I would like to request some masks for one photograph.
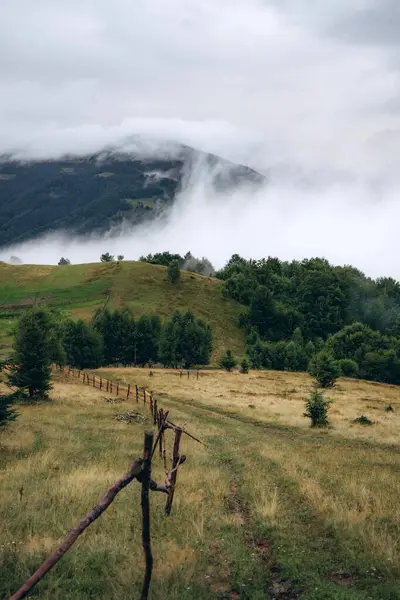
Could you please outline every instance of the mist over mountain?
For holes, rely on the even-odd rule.
[[[4,155],[0,160],[0,247],[13,245],[45,235],[62,231],[64,235],[79,236],[90,234],[119,234],[122,228],[136,226],[148,221],[165,218],[173,206],[179,192],[201,176],[213,193],[225,195],[245,185],[257,186],[265,183],[266,178],[250,168],[227,161],[218,156],[199,151],[185,145],[165,142],[154,147],[150,141],[134,139],[120,147],[114,146],[90,155],[67,155],[56,159],[24,160]]]

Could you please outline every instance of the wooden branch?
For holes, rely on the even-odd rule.
[[[141,598],[143,600],[147,600],[151,581],[153,563],[153,559],[151,549],[150,512],[149,495],[151,476],[151,461],[153,445],[153,432],[145,433],[144,446],[144,457],[142,475],[141,508],[142,508],[142,542],[146,566]]]
[[[142,459],[136,459],[131,465],[127,473],[112,486],[106,493],[97,505],[81,520],[77,526],[70,531],[61,544],[41,566],[24,584],[20,589],[11,596],[9,600],[19,600],[27,595],[34,587],[55,565],[71,547],[86,528],[94,522],[108,507],[113,501],[118,493],[132,481],[139,476],[142,471],[143,463]]]
[[[173,456],[172,467],[170,475],[170,485],[169,494],[166,505],[165,510],[166,514],[169,516],[171,512],[174,495],[175,488],[177,476],[177,467],[179,466],[180,460],[179,447],[182,434],[183,430],[178,428],[175,432],[175,437],[173,451]]]
[[[163,417],[163,419],[161,423],[160,422],[159,430],[157,436],[152,452],[152,456],[153,458],[157,445],[161,438],[164,430],[165,429],[165,425],[169,412],[168,410]]]
[[[169,420],[167,424],[166,422],[166,428],[169,428],[175,430],[175,431],[182,430],[182,432],[188,436],[192,439],[205,446],[206,446],[206,444],[194,436],[189,433],[181,427],[180,427],[176,425],[170,421]]]

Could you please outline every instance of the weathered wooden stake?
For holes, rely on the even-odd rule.
[[[189,369],[187,373],[188,379],[190,378],[190,373]]]
[[[106,383],[106,391],[109,392],[109,381],[107,378]]]
[[[199,377],[199,370],[197,370],[197,374],[196,378],[198,381]]]
[[[127,392],[127,399],[129,399],[131,385],[129,382]]]
[[[95,376],[93,376],[93,387],[96,387],[95,380]]]
[[[81,371],[79,371],[78,374],[78,379],[80,379],[81,375]]]
[[[146,391],[144,387],[143,389],[143,396],[144,404],[146,404]]]
[[[180,372],[180,380],[182,377],[182,369]]]
[[[182,433],[182,429],[177,429],[175,433],[175,437],[173,449],[173,457],[170,482],[171,484],[165,509],[166,515],[170,515],[172,507],[177,476],[177,469],[180,459],[179,449]]]
[[[100,390],[102,390],[103,382],[101,375],[100,377],[100,385],[99,383],[100,387]]]
[[[141,477],[142,486],[141,495],[142,521],[142,542],[146,566],[141,598],[143,600],[147,600],[148,598],[153,566],[153,558],[151,548],[150,512],[149,494],[151,475],[151,461],[153,442],[153,432],[145,433],[144,446],[144,456],[143,467]]]
[[[157,423],[158,412],[157,411],[157,401],[158,400],[154,399],[153,408],[153,424],[156,425]]]
[[[109,390],[110,393],[112,393],[113,389],[113,385],[112,381],[110,381]]]
[[[118,397],[119,393],[119,382],[117,382],[116,394]]]
[[[139,402],[139,390],[138,385],[135,386],[136,396],[136,402]]]

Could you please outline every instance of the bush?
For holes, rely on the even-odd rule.
[[[100,258],[101,262],[113,262],[114,260],[114,256],[107,252],[107,253],[102,254]]]
[[[389,406],[386,406],[384,410],[386,411],[384,412],[394,412],[394,410],[392,406],[391,405],[387,405]]]
[[[317,353],[310,362],[309,368],[309,372],[317,381],[319,386],[323,388],[328,388],[333,387],[339,375],[339,368],[338,364],[330,353],[326,351],[322,351]]]
[[[181,275],[180,268],[178,261],[172,261],[168,266],[167,271],[168,281],[173,284],[179,283]]]
[[[0,395],[0,427],[2,427],[14,420],[15,420],[18,414],[13,408],[14,400],[14,395]]]
[[[248,374],[249,372],[249,363],[246,357],[241,362],[240,369],[240,373],[244,374]]]
[[[353,420],[353,423],[355,423],[363,425],[371,425],[374,423],[369,418],[363,415]]]
[[[345,358],[338,361],[338,365],[342,376],[347,377],[357,377],[357,376],[359,372],[359,367],[357,362],[351,359],[349,359]]]
[[[229,348],[222,356],[220,360],[220,366],[221,368],[227,370],[225,371],[231,372],[234,367],[236,366],[237,362],[231,350]]]
[[[62,257],[61,258],[58,263],[59,266],[65,265],[69,265],[71,264],[69,259]]]
[[[328,411],[331,401],[325,400],[323,392],[322,392],[314,388],[311,392],[309,397],[306,402],[306,411],[303,416],[311,419],[311,427],[327,427],[329,423],[328,418]]]

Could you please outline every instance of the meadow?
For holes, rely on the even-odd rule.
[[[400,598],[399,420],[400,400],[397,387],[343,379],[326,395],[332,398],[331,429],[313,430],[302,415],[311,380],[304,374],[253,371],[248,375],[203,370],[199,378],[180,377],[177,371],[138,369],[103,369],[97,374],[147,387],[177,423],[186,423],[189,431],[206,442],[205,447],[185,437],[182,447],[188,461],[180,468],[172,515],[164,517],[164,496],[152,494],[152,540],[155,565],[150,598],[219,599],[396,600]],[[147,409],[133,398],[116,403],[105,402],[105,393],[60,374],[56,374],[50,402],[19,406],[20,418],[0,434],[0,486],[0,598],[7,598],[38,566],[77,521],[96,503],[107,488],[125,472],[131,460],[142,453],[143,431],[151,426]],[[119,494],[116,500],[37,587],[34,596],[46,600],[139,598],[143,572],[140,525],[140,487],[134,482]],[[143,423],[118,422],[116,415],[133,408],[143,414]],[[159,457],[154,458],[153,478],[160,483],[166,478]],[[354,425],[353,418],[365,414],[374,422],[371,426]],[[384,411],[389,404],[394,412]]]
[[[136,318],[145,313],[159,314],[161,318],[170,317],[177,310],[190,310],[198,317],[206,320],[212,326],[214,342],[212,361],[215,366],[222,351],[229,347],[238,355],[244,353],[244,333],[237,326],[238,318],[243,306],[221,296],[221,282],[216,279],[182,271],[181,280],[178,285],[171,285],[167,279],[167,268],[142,262],[124,261],[118,262],[62,266],[24,265],[11,265],[0,262],[0,357],[7,356],[11,348],[16,320],[22,311],[38,303],[58,309],[74,318],[82,318],[88,322],[95,310],[106,305],[111,309],[129,307]]]

